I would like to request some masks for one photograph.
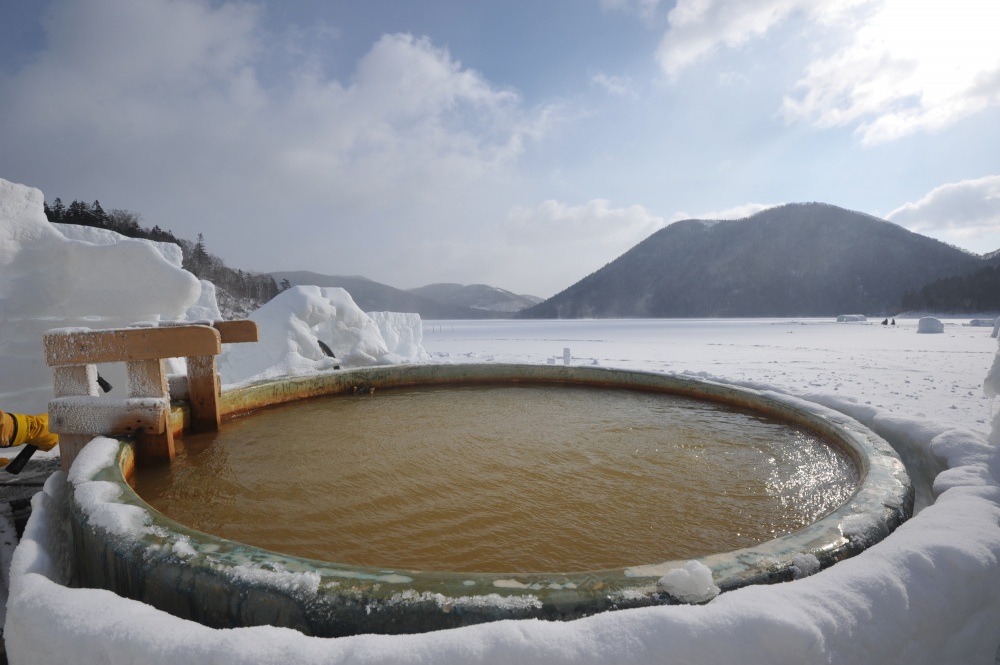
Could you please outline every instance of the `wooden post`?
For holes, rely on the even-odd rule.
[[[219,381],[216,369],[216,362],[214,354],[206,356],[187,357],[188,395],[191,417],[191,429],[195,432],[217,431],[221,420],[218,401],[219,393]]]
[[[186,382],[187,396],[191,418],[190,425],[193,432],[217,431],[221,422],[219,405],[220,387],[215,355],[186,356],[187,371]],[[257,342],[259,334],[255,321],[245,320],[235,321],[215,321],[210,324],[219,332],[221,344]],[[178,327],[186,324],[168,323],[163,327]]]
[[[161,411],[154,431],[137,430],[134,436],[136,443],[136,456],[140,459],[157,459],[171,461],[175,454],[173,432],[169,422],[169,393],[162,359],[131,361],[127,363],[128,391],[130,398],[160,398],[165,400],[166,408]]]
[[[73,395],[97,396],[96,365],[89,364],[53,368],[54,376],[54,392],[56,398]],[[70,467],[81,449],[86,445],[92,437],[79,434],[59,434],[59,441],[61,470],[68,474]]]

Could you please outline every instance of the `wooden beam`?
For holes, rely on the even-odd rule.
[[[156,399],[144,398],[96,398],[85,396],[70,396],[51,399],[48,406],[49,430],[60,435],[60,442],[63,434],[110,435],[130,435],[138,432],[161,433],[165,422],[164,415],[169,413],[169,403],[167,398]]]
[[[222,343],[238,343],[257,342],[259,339],[259,334],[256,322],[249,320],[235,320],[233,321],[215,321],[212,326],[220,332]]]
[[[180,326],[176,327],[115,329],[108,330],[51,332],[43,336],[47,363],[51,366],[74,365],[208,355],[215,355],[221,352],[221,335],[216,329],[206,326]]]

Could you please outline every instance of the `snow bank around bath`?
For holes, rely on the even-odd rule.
[[[0,179],[0,358],[0,404],[7,410],[34,413],[44,412],[52,395],[52,371],[44,361],[42,336],[50,328],[73,327],[104,328],[125,326],[136,321],[155,321],[181,318],[202,292],[198,279],[180,267],[180,247],[129,239],[109,231],[61,226],[62,232],[46,220],[43,207],[44,199],[42,191]]]
[[[946,469],[933,479],[936,500],[885,540],[852,559],[790,583],[750,587],[719,595],[702,606],[667,606],[604,613],[572,622],[506,621],[424,634],[393,636],[366,635],[334,639],[309,638],[293,630],[265,627],[216,631],[100,590],[65,587],[72,574],[64,527],[66,506],[62,479],[50,481],[34,501],[35,510],[13,562],[5,638],[12,663],[116,664],[251,663],[481,663],[514,662],[521,664],[675,663],[751,664],[852,663],[928,665],[943,663],[994,663],[1000,636],[1000,488],[996,481],[996,451],[980,435],[920,420],[909,420],[873,409],[866,419],[885,431],[882,435],[927,448]]]
[[[370,316],[361,310],[345,289],[313,286],[297,286],[283,291],[248,317],[258,323],[259,341],[255,344],[231,345],[217,363],[223,383],[229,385],[258,380],[326,371],[341,368],[394,364],[410,361],[426,360],[427,356],[421,345],[422,327],[418,314],[376,313]],[[328,357],[320,345],[322,340],[336,357]]]

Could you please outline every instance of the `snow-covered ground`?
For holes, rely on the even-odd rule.
[[[812,320],[652,321],[425,321],[395,314],[362,318],[342,291],[308,290],[288,294],[260,316],[268,325],[284,319],[288,331],[259,346],[278,365],[297,372],[332,371],[313,341],[327,335],[350,340],[360,362],[562,362],[564,348],[570,348],[571,363],[697,374],[794,395],[843,411],[878,432],[897,448],[926,488],[921,511],[888,538],[856,557],[793,583],[747,588],[720,595],[705,605],[660,607],[611,612],[571,622],[508,621],[419,635],[320,639],[273,627],[215,631],[99,590],[69,588],[66,584],[71,551],[65,528],[65,477],[56,473],[33,501],[34,512],[3,583],[10,590],[4,636],[14,664],[72,663],[547,663],[996,663],[1000,644],[1000,467],[997,456],[1000,416],[990,397],[1000,391],[1000,357],[990,329],[947,320],[942,334],[917,334],[917,321],[897,319],[897,326]],[[102,278],[101,262],[120,256],[95,240],[68,239],[45,226],[39,192],[0,181],[0,326],[0,396],[27,401],[45,391],[43,370],[19,359],[38,353],[31,338],[43,326],[60,327],[71,313],[98,327],[129,312],[125,304],[142,300],[143,321],[211,308],[196,282],[175,275],[169,259],[126,242],[118,264],[159,269],[175,286],[122,288],[121,281]],[[76,288],[37,273],[50,269],[49,261],[62,261],[72,266]],[[92,303],[90,312],[76,312],[75,299]],[[32,381],[17,382],[19,371]]]

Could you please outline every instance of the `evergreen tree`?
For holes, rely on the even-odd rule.
[[[89,226],[93,226],[89,212],[88,206],[80,200],[75,200],[68,206],[63,220],[65,223]]]
[[[94,223],[91,225],[96,226],[104,227],[108,220],[108,216],[101,206],[98,200],[95,200],[91,206],[89,211]]]
[[[50,222],[61,223],[65,215],[65,206],[59,197],[54,199],[54,204],[50,211],[52,216],[48,218]]]
[[[206,270],[209,260],[208,254],[205,245],[203,234],[199,233],[197,237],[197,241],[191,253],[191,257],[190,261],[191,267],[191,271],[197,276],[201,277]]]

